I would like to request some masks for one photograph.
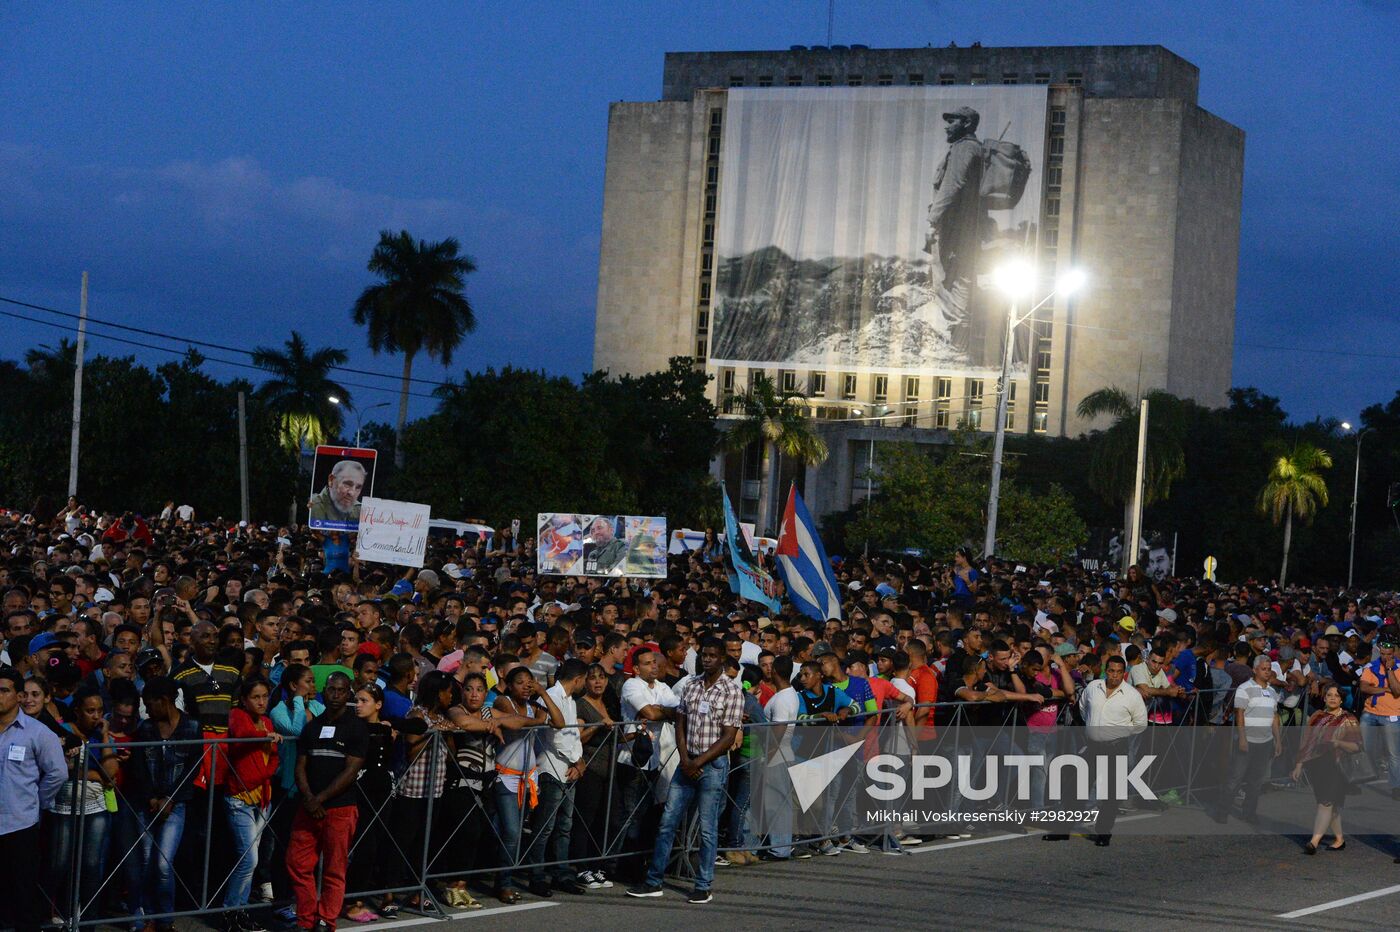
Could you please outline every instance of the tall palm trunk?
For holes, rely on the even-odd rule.
[[[1284,544],[1282,565],[1279,578],[1279,589],[1285,588],[1288,566],[1288,561],[1291,544],[1292,504],[1290,501],[1286,509]]]
[[[414,352],[406,352],[404,357],[399,408],[396,428],[394,461],[396,469],[401,469],[404,464],[403,432],[406,424],[408,409],[409,390]]]

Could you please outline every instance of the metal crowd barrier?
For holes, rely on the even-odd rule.
[[[347,881],[346,903],[389,895],[408,895],[432,901],[438,910],[417,909],[427,915],[444,915],[434,883],[485,878],[506,869],[514,873],[564,867],[574,872],[629,860],[643,867],[651,855],[650,832],[659,813],[656,782],[617,762],[618,748],[641,723],[619,723],[612,726],[575,725],[569,728],[607,727],[607,735],[584,761],[604,760],[603,818],[577,819],[577,800],[562,795],[548,812],[542,805],[520,816],[516,832],[504,831],[492,794],[477,792],[460,782],[475,776],[462,770],[449,742],[452,731],[430,731],[409,765],[428,753],[428,794],[421,803],[423,824],[415,827],[398,817],[408,768],[397,770],[389,796],[363,806],[349,857],[351,866],[367,837],[390,840],[391,851],[369,853],[378,863],[377,878],[390,881],[355,890]],[[216,815],[221,789],[196,789],[186,809],[186,831],[175,859],[176,909],[150,915],[131,906],[142,894],[129,885],[143,883],[149,866],[138,859],[151,830],[134,817],[138,803],[116,790],[117,812],[104,814],[122,825],[122,838],[110,845],[99,880],[84,877],[84,842],[91,842],[81,800],[86,799],[90,755],[105,746],[127,751],[141,747],[199,744],[216,772],[228,746],[261,739],[221,739],[204,741],[84,744],[72,795],[74,816],[45,813],[46,819],[75,819],[72,863],[54,866],[52,876],[62,881],[51,904],[69,930],[102,924],[123,925],[220,914],[237,908],[263,908],[256,899],[244,907],[224,907],[221,896],[238,865],[217,839],[224,835]],[[298,796],[277,789],[256,845],[274,856],[271,865],[259,857],[259,874],[282,871],[289,811],[299,805]],[[1140,737],[1139,750],[1170,756],[1181,731],[1208,717],[1196,711],[1178,717],[1174,724],[1151,726]],[[941,740],[959,743],[962,729],[970,727],[969,710],[984,703],[927,703]],[[559,815],[570,815],[573,850],[592,853],[549,860],[534,826],[550,826]],[[698,846],[698,824],[691,820],[683,826],[670,859],[670,874],[693,877]],[[788,842],[809,845],[851,836],[893,834],[891,827],[857,822]],[[1200,804],[1202,762],[1187,756],[1175,785],[1183,804]],[[733,764],[721,816],[721,830],[730,808],[748,805],[740,790],[756,757]],[[719,851],[769,851],[778,846],[759,836],[753,845],[725,845],[722,834]],[[658,762],[659,772],[674,771],[679,755],[673,741]],[[1216,695],[1202,690],[1186,701],[1197,711]],[[757,722],[743,726],[751,734],[792,723]],[[189,834],[189,816],[202,818],[202,836]],[[1063,700],[1059,724],[1070,723],[1072,700]],[[1015,714],[998,727],[1014,730],[1020,719]],[[1309,708],[1305,693],[1298,723],[1306,722]],[[127,884],[126,899],[116,903],[123,882]],[[104,844],[116,826],[100,830]],[[403,840],[414,840],[413,850],[404,850]],[[151,857],[161,854],[153,841]],[[184,780],[194,779],[197,767]]]

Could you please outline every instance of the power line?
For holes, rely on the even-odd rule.
[[[110,335],[88,333],[88,339],[99,339],[182,356],[191,348],[181,350]],[[12,312],[0,310],[0,315],[66,331],[70,328],[62,324]],[[267,370],[252,364],[200,354],[209,362],[257,371],[266,374]],[[356,388],[398,396],[400,391],[387,387],[340,381],[339,384],[348,388]],[[410,391],[408,394],[412,397],[438,400],[435,395]]]
[[[89,314],[88,321],[121,330],[198,346],[253,356],[252,350],[131,326],[97,318]],[[54,314],[76,320],[80,316],[71,312],[6,297],[0,296],[0,302]],[[400,376],[343,366],[331,366],[330,369],[398,381],[402,380]],[[451,385],[455,383],[436,380],[412,377],[407,381],[439,387]]]

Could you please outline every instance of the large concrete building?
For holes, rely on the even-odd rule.
[[[614,103],[610,109],[594,364],[616,374],[657,370],[673,356],[690,356],[715,374],[716,402],[727,411],[760,367],[716,365],[708,359],[717,269],[715,242],[725,178],[726,101],[732,88],[927,87],[942,85],[1044,85],[1046,114],[1043,158],[1035,261],[1048,279],[1072,267],[1087,270],[1092,285],[1070,298],[1051,300],[1030,328],[1024,366],[1013,376],[1010,430],[1073,436],[1091,427],[1074,414],[1080,398],[1100,387],[1115,385],[1132,393],[1160,388],[1208,405],[1224,404],[1231,377],[1244,138],[1241,130],[1197,106],[1198,68],[1161,46],[877,49],[836,46],[783,51],[667,53],[660,101]],[[805,392],[834,452],[829,462],[804,477],[809,502],[821,514],[848,507],[865,493],[866,450],[877,430],[849,419],[889,410],[884,426],[912,428],[901,435],[932,443],[962,421],[990,431],[995,422],[997,379],[957,372],[925,382],[882,376],[877,358],[849,371],[766,371],[786,387]],[[754,512],[756,483],[752,456],[717,465],[717,473],[743,489],[741,511]]]

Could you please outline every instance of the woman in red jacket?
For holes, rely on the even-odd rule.
[[[277,745],[281,739],[267,713],[270,690],[268,682],[261,678],[247,678],[240,685],[237,704],[230,712],[227,750],[229,765],[224,801],[237,860],[229,880],[224,902],[224,927],[227,932],[264,932],[266,926],[250,917],[245,908],[249,900],[252,878],[257,865],[259,841],[266,827],[272,794],[271,782],[278,770],[279,759]],[[262,739],[253,741],[237,739]]]

